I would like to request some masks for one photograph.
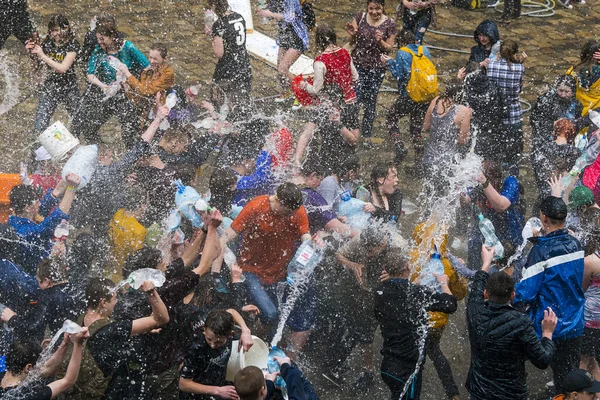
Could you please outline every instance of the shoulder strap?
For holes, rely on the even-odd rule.
[[[362,16],[360,20],[358,25],[360,25],[364,19],[366,15],[366,12],[364,12],[363,11]]]
[[[423,54],[423,46],[419,46],[418,49],[418,55],[420,58]]]
[[[413,56],[415,56],[415,54],[411,49],[406,46],[399,49],[410,54]]]

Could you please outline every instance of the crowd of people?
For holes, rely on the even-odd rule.
[[[474,46],[455,78],[442,84],[423,38],[435,17],[435,1],[402,0],[394,17],[387,14],[385,0],[366,0],[345,27],[347,42],[343,47],[334,27],[321,23],[310,4],[299,0],[271,0],[255,13],[277,23],[279,104],[294,103],[307,120],[296,141],[284,123],[300,114],[286,113],[275,122],[252,99],[252,68],[246,46],[247,21],[224,0],[207,0],[204,32],[210,39],[217,62],[211,83],[187,84],[176,79],[166,44],[156,43],[141,52],[120,29],[115,16],[97,16],[81,46],[66,15],[52,14],[43,40],[33,27],[25,0],[0,2],[0,49],[10,34],[22,41],[36,73],[43,77],[32,131],[38,136],[47,129],[61,104],[70,116],[69,130],[81,143],[97,145],[97,165],[91,177],[61,173],[62,165],[47,148],[37,146],[21,172],[21,183],[10,190],[11,214],[0,233],[0,399],[276,399],[317,399],[324,388],[314,387],[300,369],[307,348],[322,345],[315,368],[330,389],[349,391],[356,398],[372,398],[378,374],[395,399],[415,400],[432,388],[422,386],[423,366],[429,356],[449,400],[462,398],[450,364],[440,344],[451,314],[465,305],[471,360],[465,386],[472,400],[528,400],[526,360],[539,369],[552,368],[548,390],[557,399],[594,399],[600,391],[600,117],[593,109],[600,107],[600,41],[588,40],[581,50],[579,62],[557,76],[554,85],[534,103],[530,113],[531,141],[525,144],[521,95],[528,60],[515,38],[501,36],[495,21],[485,20],[474,28]],[[235,352],[249,351],[259,338],[270,343],[284,323],[286,331],[278,345],[287,355],[275,358],[279,372],[248,366],[227,379],[228,362]],[[397,84],[397,97],[384,118],[390,147],[371,165],[359,157],[358,148],[372,149],[379,90],[388,71]],[[417,227],[408,226],[399,183],[406,176],[423,187]],[[315,39],[314,77],[299,82],[289,70]],[[99,130],[113,116],[119,120],[125,153],[117,158],[114,142],[106,143]],[[455,188],[457,170],[466,159],[477,170],[471,186]],[[349,381],[349,357],[358,351],[357,380]],[[289,269],[311,266],[317,253],[318,261],[298,282]],[[526,188],[519,171],[532,168],[536,184]],[[507,19],[520,16],[520,0],[506,8]],[[373,362],[377,336],[382,338],[380,367]],[[194,207],[179,201],[183,195],[194,194]],[[497,243],[492,243],[484,221],[491,223]],[[449,204],[455,211],[432,209],[434,204]],[[86,92],[80,93],[82,68],[85,72]],[[443,271],[428,271],[430,263],[443,265]],[[284,305],[292,307],[282,321]],[[198,195],[202,181],[209,189]],[[440,214],[457,215],[448,222]]]

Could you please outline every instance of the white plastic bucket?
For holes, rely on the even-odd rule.
[[[68,173],[74,173],[80,176],[81,180],[78,189],[82,188],[88,184],[92,177],[93,173],[94,173],[98,163],[98,149],[96,145],[89,145],[85,146],[80,146],[67,161],[63,167],[62,174],[63,180]]]
[[[256,336],[252,336],[253,342],[253,346],[246,352],[242,351],[238,352],[238,345],[239,341],[233,341],[232,346],[232,352],[227,367],[226,381],[233,381],[237,373],[242,369],[248,366],[255,366],[264,371],[267,371],[267,366],[269,351],[268,347],[265,342]]]
[[[57,121],[40,134],[38,138],[39,141],[52,157],[55,160],[61,160],[65,158],[70,150],[80,144],[79,140],[73,136],[61,122]]]

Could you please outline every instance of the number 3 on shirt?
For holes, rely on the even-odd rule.
[[[236,42],[237,45],[243,45],[245,42],[245,37],[246,35],[243,23],[239,21],[235,21],[237,22],[234,22],[234,29],[237,31]]]

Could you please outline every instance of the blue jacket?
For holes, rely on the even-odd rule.
[[[63,218],[69,220],[69,216],[57,207],[59,200],[53,197],[51,193],[53,189],[49,189],[41,201],[39,214],[46,217],[42,222],[38,223],[23,217],[12,215],[8,218],[8,223],[15,231],[17,235],[23,242],[21,247],[22,263],[21,267],[28,273],[34,274],[40,261],[50,255],[55,228],[59,225]]]
[[[403,97],[408,97],[408,93],[406,91],[406,85],[410,79],[412,66],[412,55],[406,51],[399,50],[396,57],[396,60],[390,59],[387,63],[388,68],[393,77],[398,81],[398,85],[399,95]],[[415,44],[408,44],[407,47],[417,55],[419,45]],[[428,59],[432,59],[430,53],[427,47],[423,46],[423,53]]]
[[[307,380],[295,364],[290,365],[286,363],[281,366],[281,374],[286,384],[289,400],[319,400],[319,398],[311,383]],[[275,387],[272,382],[267,380],[267,393],[266,400],[276,399],[274,392]]]
[[[30,300],[37,298],[39,288],[36,278],[26,273],[16,265],[9,261],[4,259],[0,259],[0,302],[18,313],[23,312]]]
[[[271,156],[267,151],[262,150],[256,159],[255,164],[255,170],[251,175],[243,176],[234,171],[238,179],[235,192],[234,204],[244,207],[250,200],[259,195],[270,194],[271,174]]]
[[[579,241],[568,233],[567,229],[561,229],[550,233],[544,237],[534,238],[536,243],[530,252],[522,280],[516,285],[516,292],[515,303],[527,303],[531,305],[529,312],[536,332],[541,338],[541,325],[544,315],[544,310],[551,307],[558,317],[558,323],[553,338],[574,338],[582,335],[584,328],[584,307],[585,299],[582,284],[584,269],[584,251]]]

